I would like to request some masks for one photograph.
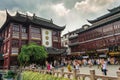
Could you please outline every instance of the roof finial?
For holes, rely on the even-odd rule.
[[[52,24],[53,22],[52,17],[50,21]]]
[[[19,13],[17,9],[16,13]]]
[[[26,13],[26,20],[28,20],[28,13]]]
[[[34,19],[36,15],[35,14],[34,12],[33,14],[33,19]]]
[[[5,8],[6,13],[8,14],[8,10]]]
[[[27,19],[29,15],[28,14],[27,12],[26,15]]]
[[[16,12],[16,15],[19,15],[18,9]]]
[[[26,13],[26,16],[28,16],[28,13]]]
[[[11,15],[9,14],[7,9],[5,8],[6,13],[7,17]]]
[[[33,16],[35,16],[35,13],[33,13]]]

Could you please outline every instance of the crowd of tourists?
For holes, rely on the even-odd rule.
[[[71,62],[70,60],[68,63],[67,68],[70,73],[72,70],[72,69],[76,69],[78,73],[80,68],[80,67],[85,66],[83,67],[88,66],[91,68],[93,65],[97,65],[98,66],[98,70],[99,69],[104,73],[102,74],[107,75],[107,67],[108,61],[105,59],[99,59],[95,60],[93,59],[89,59],[88,61],[85,59],[81,60],[83,61],[79,60],[74,60]]]
[[[74,69],[77,69],[75,70],[79,71],[80,67],[89,67],[90,68],[95,65],[99,68],[97,69],[99,69],[105,74],[103,75],[107,75],[107,65],[114,64],[118,64],[118,60],[117,62],[114,58],[110,58],[106,59],[102,58],[103,59],[84,59],[80,60],[76,59],[72,60],[68,59],[70,60],[62,59],[60,61],[54,60],[54,62],[48,62],[47,60],[46,64],[47,70],[52,70],[53,68],[56,69],[63,67],[66,67],[69,72],[70,72]]]
[[[107,75],[107,65],[113,64],[117,64],[119,62],[117,61],[113,58],[103,59],[105,58],[99,59],[86,59],[86,58],[81,60],[75,59],[74,60],[62,58],[61,60],[55,60],[52,62],[46,61],[45,64],[45,68],[49,71],[53,70],[51,69],[56,69],[64,67],[65,68],[70,72],[72,72],[73,69],[77,70],[77,72],[79,72],[80,67],[89,67],[90,68],[94,66],[94,65],[98,66],[96,67],[102,71],[104,75]],[[30,67],[34,69],[36,66],[35,64],[32,64]]]

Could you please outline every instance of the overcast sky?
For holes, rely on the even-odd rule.
[[[32,13],[34,13],[38,16],[47,19],[53,19],[53,22],[58,25],[61,26],[62,26],[66,25],[66,29],[64,30],[62,34],[64,34],[68,32],[68,31],[72,31],[77,29],[81,27],[82,25],[87,24],[88,24],[87,19],[89,20],[94,19],[103,15],[109,12],[106,10],[109,9],[119,6],[120,6],[120,0],[0,0],[0,25],[1,27],[6,18],[5,9],[9,9],[7,10],[12,14],[13,14],[17,11],[19,11],[25,13],[29,13],[27,14],[32,15]]]

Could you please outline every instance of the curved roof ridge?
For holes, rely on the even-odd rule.
[[[6,17],[7,16],[6,18],[10,17],[11,17],[11,16],[7,9],[5,9],[6,13]]]
[[[116,10],[105,14],[95,19],[91,20],[86,20],[90,23],[93,23],[99,21],[112,15],[117,14],[120,10],[120,9],[118,10]]]
[[[29,18],[38,19],[44,21],[50,22],[52,21],[41,17],[36,16],[34,12],[34,15],[33,16],[29,16],[26,12],[26,16],[23,12],[23,14],[18,12],[17,10],[16,17],[17,15],[26,17],[27,15]]]
[[[35,16],[34,15],[34,19],[37,18],[35,19],[39,19],[43,21],[51,22],[52,21],[41,17]]]
[[[116,11],[120,9],[120,4],[119,6],[111,9],[108,9],[108,11],[112,12]]]

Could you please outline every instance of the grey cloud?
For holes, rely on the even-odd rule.
[[[113,0],[85,0],[81,2],[76,2],[75,7],[76,9],[84,11],[92,12],[96,12],[102,9],[107,7],[115,1]]]
[[[91,18],[96,18],[96,17],[104,14],[107,13],[107,10],[110,6],[111,8],[111,5],[117,1],[120,1],[118,0],[114,1],[116,0],[85,0],[81,2],[76,2],[75,7],[78,11],[78,12],[82,12],[80,14],[86,17],[82,17],[84,18],[88,17],[88,19]]]
[[[111,0],[1,0],[0,3],[0,11],[4,10],[6,8],[10,11],[15,11],[19,10],[17,11],[28,12],[35,13],[36,15],[47,19],[51,19],[52,18],[54,23],[59,25],[62,26],[66,24],[67,25],[65,31],[64,29],[63,33],[67,33],[66,32],[74,30],[81,27],[83,25],[87,23],[86,19],[89,19],[96,18],[106,13],[107,13],[107,9],[115,7],[118,5],[120,5],[119,1],[120,1],[120,0],[114,0],[115,1]],[[70,10],[70,12],[66,15],[64,16],[60,16],[50,7],[57,4],[61,4],[59,3],[64,3],[64,7],[68,10]],[[78,1],[80,4],[83,1],[90,1],[87,5],[77,6],[81,9],[78,10],[74,7]],[[95,10],[90,8],[95,8],[99,9],[92,12],[91,10]],[[108,3],[110,2],[108,1],[114,1],[112,2]],[[1,19],[5,17],[0,17]],[[89,7],[85,7],[87,6],[89,5]],[[0,22],[1,22],[0,24],[2,24],[1,20]],[[1,11],[0,14],[1,16]]]
[[[68,8],[72,9],[74,6],[76,2],[80,2],[84,0],[61,0],[65,5],[66,8]]]
[[[73,8],[76,2],[76,1],[80,1],[79,2],[83,0],[1,0],[0,3],[1,6],[0,9],[2,9],[6,8],[11,9],[15,7],[18,7],[23,10],[29,10],[27,9],[32,10],[34,10],[35,9],[37,5],[43,5],[51,3],[53,4],[64,3],[67,8]]]

